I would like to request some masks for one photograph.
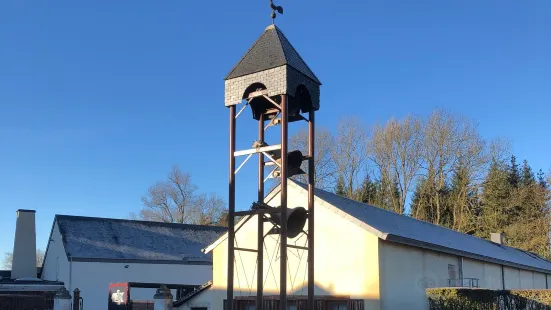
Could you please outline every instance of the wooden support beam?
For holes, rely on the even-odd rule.
[[[280,150],[281,148],[281,144],[276,144],[278,145],[272,145],[255,148],[237,151],[234,152],[234,156],[240,156],[265,152],[277,150]]]

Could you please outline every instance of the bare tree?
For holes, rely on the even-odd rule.
[[[315,186],[318,188],[328,189],[333,187],[335,182],[335,166],[333,158],[334,137],[328,129],[324,127],[316,128],[314,149],[315,149],[314,159],[315,171]],[[292,150],[296,149],[300,150],[303,154],[308,155],[308,129],[302,129],[292,136],[290,138],[290,147]],[[298,175],[294,178],[304,183],[308,182],[305,175]],[[305,172],[308,168],[307,161],[304,161],[302,167]]]
[[[359,174],[365,170],[366,160],[366,153],[367,133],[364,124],[358,118],[352,117],[341,119],[339,124],[337,134],[335,138],[332,157],[335,164],[336,173],[342,177],[344,181],[346,195],[350,198],[354,198],[356,190],[359,184]]]
[[[385,186],[392,186],[392,182],[396,182],[399,191],[399,195],[390,195],[394,207],[394,211],[401,214],[404,213],[407,196],[419,170],[421,165],[421,121],[417,118],[412,116],[408,116],[400,122],[394,119],[389,120],[384,126],[376,125],[369,143],[368,154],[371,160],[379,170],[380,178],[387,181]]]
[[[182,172],[177,166],[174,166],[165,181],[161,181],[156,183],[148,189],[147,195],[142,197],[144,207],[137,216],[131,215],[133,217],[145,220],[173,223],[202,224],[209,225],[220,224],[220,219],[225,211],[225,203],[223,199],[214,194],[209,194],[197,193],[198,187],[192,183],[190,174],[186,172]]]
[[[13,253],[11,252],[6,252],[2,263],[3,268],[7,270],[11,270],[13,261]],[[43,250],[37,249],[36,252],[36,265],[37,267],[41,267],[43,263],[45,254]]]
[[[493,162],[505,162],[511,158],[511,143],[507,138],[500,137],[491,141],[489,144],[487,152],[488,152],[486,161],[488,165],[485,169],[489,169],[489,165]]]
[[[436,208],[434,223],[440,226],[444,209],[442,196],[446,186],[452,174],[460,166],[467,169],[469,174],[475,173],[484,163],[484,143],[478,134],[475,124],[465,117],[452,115],[446,112],[439,110],[435,110],[429,117],[424,127],[424,138],[422,150],[425,176],[430,190],[432,202]]]

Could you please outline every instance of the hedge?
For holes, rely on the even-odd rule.
[[[432,288],[426,290],[430,310],[551,310],[551,290],[498,290],[467,288]]]

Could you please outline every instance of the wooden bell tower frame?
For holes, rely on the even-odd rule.
[[[287,219],[288,208],[287,181],[289,177],[288,146],[288,126],[290,122],[303,121],[308,122],[308,153],[302,157],[308,162],[307,177],[308,183],[307,230],[307,247],[296,246],[287,243],[288,232],[286,220],[282,222],[278,230],[280,237],[280,294],[279,298],[280,310],[287,310],[287,251],[289,247],[307,251],[307,288],[308,296],[307,309],[314,310],[314,290],[315,286],[314,269],[314,179],[315,111],[319,109],[319,81],[287,40],[279,28],[270,25],[225,79],[225,102],[229,110],[229,187],[228,196],[229,216],[228,231],[227,310],[234,310],[234,295],[235,251],[243,251],[256,252],[258,258],[256,297],[256,310],[263,310],[264,293],[263,278],[264,246],[266,215],[280,213],[281,218]],[[255,208],[245,211],[236,211],[236,201],[235,196],[236,182],[235,175],[240,169],[255,153],[258,157],[258,172],[257,203],[264,204],[265,188],[265,167],[272,166],[279,171],[280,185],[280,207],[259,209]],[[254,119],[258,121],[258,140],[252,149],[236,150],[236,135],[237,119],[248,106],[252,109]],[[235,247],[236,217],[257,215],[257,249],[252,249]],[[280,128],[280,143],[272,145],[265,144],[265,129],[277,124]],[[236,170],[236,157],[247,156],[240,166]],[[273,151],[280,152],[281,156],[279,162],[270,155]],[[245,100],[244,106],[237,113],[237,103]]]

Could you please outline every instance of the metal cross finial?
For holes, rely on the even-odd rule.
[[[273,25],[275,22],[276,14],[276,10],[279,14],[283,14],[283,10],[282,6],[276,6],[273,2],[273,0],[270,0],[270,6],[272,10],[271,15]]]

